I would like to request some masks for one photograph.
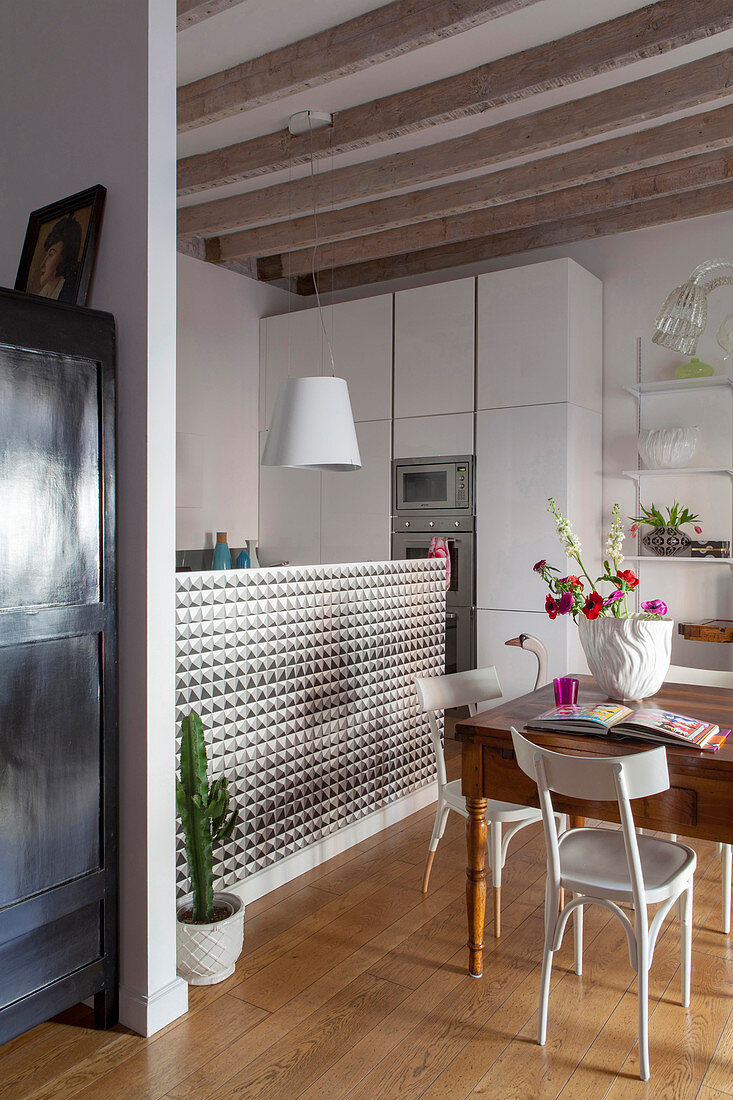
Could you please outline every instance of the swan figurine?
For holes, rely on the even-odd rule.
[[[517,637],[506,641],[505,644],[509,646],[516,646],[535,655],[537,662],[537,675],[534,687],[536,690],[548,682],[547,672],[548,664],[548,653],[544,644],[536,637],[530,634],[522,633]]]

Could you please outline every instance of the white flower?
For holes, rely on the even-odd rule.
[[[619,506],[616,502],[613,507],[612,512],[612,520],[607,543],[606,549],[608,556],[612,561],[616,569],[620,567],[624,560],[622,552],[622,545],[624,538],[624,533],[623,524],[620,517],[620,511]]]
[[[566,553],[567,557],[579,560],[582,549],[580,541],[576,534],[574,533],[568,520],[558,509],[554,498],[550,497],[549,502],[548,510],[556,519],[558,535]]]

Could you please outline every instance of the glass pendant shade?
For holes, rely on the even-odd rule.
[[[347,384],[344,379],[330,376],[289,377],[282,384],[278,394],[261,462],[265,466],[280,466],[327,471],[352,471],[362,467]]]
[[[655,344],[666,347],[689,356],[695,352],[698,340],[704,331],[707,320],[707,302],[706,293],[702,286],[687,282],[668,295],[655,321],[655,332],[652,339]]]

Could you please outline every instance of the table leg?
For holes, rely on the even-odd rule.
[[[571,814],[569,817],[569,829],[581,828],[585,826],[585,817]]]
[[[484,925],[487,887],[486,882],[486,863],[487,825],[485,816],[487,801],[485,797],[466,797],[468,814],[467,827],[467,874],[466,893],[468,922],[469,972],[473,977],[481,977],[483,972]]]

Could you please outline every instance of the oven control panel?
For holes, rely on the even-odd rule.
[[[470,532],[474,530],[476,519],[472,516],[459,515],[451,516],[442,515],[436,519],[421,516],[409,517],[393,517],[392,524],[392,531],[396,532],[433,534],[447,536],[460,532]]]

